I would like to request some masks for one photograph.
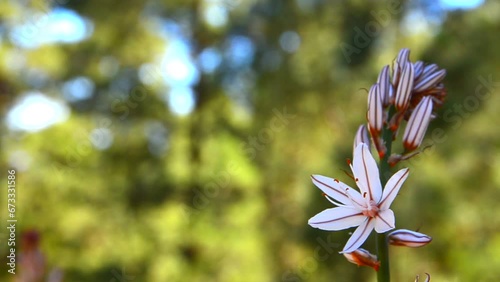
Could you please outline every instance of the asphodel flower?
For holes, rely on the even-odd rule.
[[[345,253],[343,254],[349,262],[350,262],[359,266],[366,266],[371,267],[378,271],[380,266],[380,261],[377,260],[377,257],[366,250],[361,248],[358,248],[358,249],[350,253]]]
[[[396,246],[402,246],[415,248],[424,246],[428,244],[432,241],[431,237],[425,234],[405,229],[399,229],[389,233],[387,236],[390,244]]]
[[[412,151],[419,147],[421,144],[430,122],[432,110],[433,110],[433,103],[431,97],[428,96],[423,98],[411,114],[404,133],[403,138],[403,145],[407,151]]]
[[[351,167],[359,191],[336,179],[318,175],[311,176],[314,184],[325,193],[326,198],[338,207],[325,210],[311,218],[308,222],[311,226],[319,229],[331,231],[341,230],[357,226],[357,228],[348,241],[342,251],[342,253],[349,253],[354,251],[362,245],[371,233],[374,228],[377,233],[383,233],[392,229],[395,227],[395,216],[390,206],[398,193],[402,185],[408,176],[409,172],[408,168],[402,169],[395,173],[386,184],[383,190],[381,185],[379,171],[377,165],[366,144],[360,143],[354,151],[353,161]]]

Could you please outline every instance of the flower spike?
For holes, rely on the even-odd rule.
[[[387,180],[391,167],[424,151],[431,146],[422,146],[422,142],[431,120],[435,119],[437,115],[433,111],[443,105],[447,95],[447,91],[443,83],[447,71],[434,64],[428,64],[422,61],[410,62],[410,49],[402,48],[392,63],[392,72],[390,65],[383,66],[378,75],[376,83],[371,86],[368,92],[368,102],[366,114],[367,123],[358,127],[353,144],[353,159],[347,163],[353,173],[343,170],[357,185],[352,187],[336,179],[320,175],[311,175],[312,182],[320,189],[327,200],[334,206],[324,210],[309,219],[308,223],[311,227],[329,231],[345,230],[354,227],[352,234],[340,252],[350,262],[360,266],[369,266],[379,272],[379,279],[389,276],[389,259],[385,250],[388,244],[415,248],[425,246],[433,240],[429,235],[406,229],[393,230],[397,224],[391,205],[409,175],[409,168],[400,169]],[[384,247],[378,250],[377,257],[361,247],[373,231],[388,234],[377,238],[377,245]],[[395,139],[401,138],[399,131],[406,124],[402,138],[403,152],[391,153]],[[377,163],[371,153],[372,142],[377,151],[379,158]],[[381,172],[386,186],[382,188]],[[426,273],[427,277],[424,282],[430,282],[430,275]],[[418,282],[418,274],[415,281]]]

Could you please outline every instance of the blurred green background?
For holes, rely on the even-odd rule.
[[[0,1],[0,78],[2,179],[6,179],[8,168],[17,169],[17,239],[20,244],[23,230],[36,230],[40,237],[39,249],[46,258],[46,273],[59,268],[67,281],[375,281],[375,272],[370,268],[354,266],[339,253],[352,231],[326,232],[309,227],[306,220],[331,205],[311,183],[310,174],[321,174],[339,178],[353,185],[343,171],[349,169],[344,160],[352,157],[352,142],[358,125],[365,122],[367,91],[384,65],[391,64],[401,47],[411,48],[411,61],[423,60],[447,69],[448,99],[431,125],[425,142],[433,146],[418,157],[397,167],[411,167],[410,175],[394,204],[397,228],[417,229],[433,237],[433,243],[420,249],[391,248],[391,269],[393,281],[413,281],[417,274],[431,273],[433,281],[496,281],[500,275],[500,155],[499,111],[500,105],[500,1],[464,1],[465,9],[456,9],[454,1],[418,1],[196,0],[76,1],[68,0]],[[6,267],[8,229],[1,227],[2,270]],[[1,189],[2,226],[7,226],[7,189]],[[6,269],[0,273],[0,281],[14,281]],[[364,247],[374,252],[374,239],[369,239]]]

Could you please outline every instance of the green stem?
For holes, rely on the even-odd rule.
[[[382,234],[376,233],[377,255],[378,258],[380,262],[380,267],[377,273],[377,281],[380,282],[389,282],[390,280],[390,274],[389,257],[388,246],[385,233]]]
[[[390,270],[389,257],[388,242],[386,237],[386,233],[376,233],[376,242],[377,256],[380,262],[380,267],[377,273],[377,282],[390,282]],[[384,128],[383,132],[382,137],[385,143],[387,151],[383,158],[380,161],[380,175],[382,187],[384,187],[388,180],[391,174],[388,159],[391,154],[392,146],[392,136],[393,132],[389,128]],[[389,113],[389,121],[394,113],[394,108],[392,108]]]

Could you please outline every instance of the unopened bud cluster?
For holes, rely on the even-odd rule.
[[[383,67],[376,82],[370,89],[368,94],[367,129],[363,126],[359,128],[355,138],[354,147],[360,142],[369,144],[367,135],[368,131],[380,157],[385,157],[387,150],[382,135],[385,129],[391,130],[393,139],[396,138],[399,128],[403,120],[407,121],[402,139],[405,150],[402,155],[394,155],[391,159],[391,166],[400,160],[408,158],[421,144],[429,124],[430,120],[434,118],[433,110],[442,105],[446,96],[446,90],[442,82],[446,74],[446,70],[440,68],[435,64],[426,64],[420,60],[414,63],[409,60],[410,49],[402,49],[393,63],[391,78],[389,65]]]

